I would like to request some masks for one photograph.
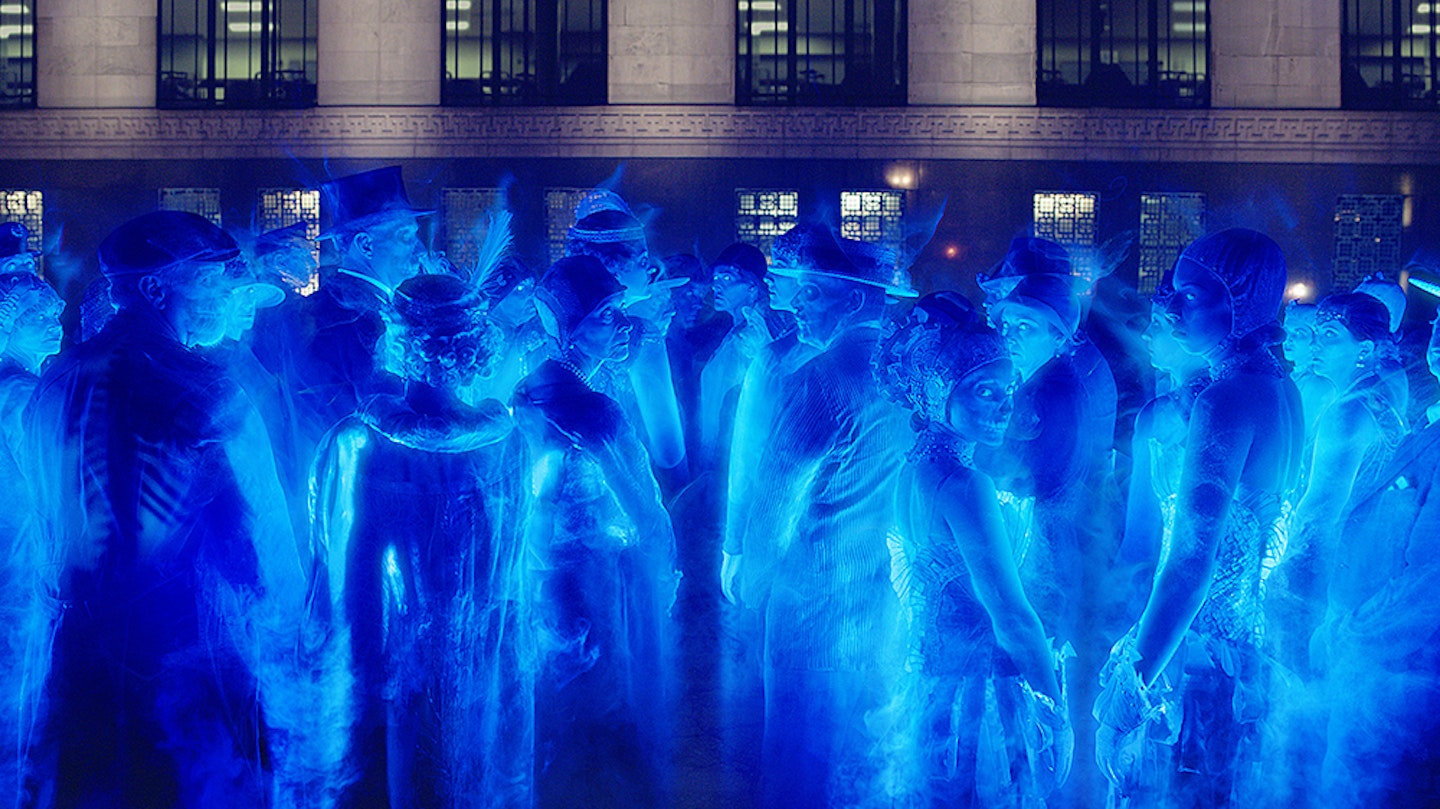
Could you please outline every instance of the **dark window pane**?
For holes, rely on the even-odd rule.
[[[0,3],[0,108],[33,108],[35,104],[35,67],[34,0],[20,0],[16,2]]]
[[[167,109],[228,108],[296,108],[316,105],[317,0],[159,0],[159,65],[157,105]]]
[[[1209,0],[1039,0],[1037,7],[1038,50],[1037,57],[1037,100],[1041,106],[1084,106],[1173,108],[1208,107],[1210,102],[1208,67],[1209,37]]]
[[[1436,83],[1440,66],[1440,2],[1418,2],[1414,0],[1342,0],[1342,106],[1351,109],[1434,109],[1440,106]]]
[[[448,105],[590,105],[607,103],[607,0],[444,0],[444,77],[441,103]]]
[[[834,105],[903,105],[906,101],[906,0],[737,0],[737,104]]]

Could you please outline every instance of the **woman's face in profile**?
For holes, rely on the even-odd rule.
[[[1232,302],[1227,288],[1214,273],[1202,265],[1188,260],[1183,255],[1176,265],[1174,277],[1175,292],[1166,310],[1175,323],[1173,335],[1191,354],[1206,355],[1218,348],[1229,335],[1233,320]]]

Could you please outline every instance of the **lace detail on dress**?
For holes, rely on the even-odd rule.
[[[1193,629],[1199,634],[1257,647],[1263,639],[1263,580],[1267,560],[1277,559],[1284,543],[1283,521],[1278,499],[1274,508],[1264,509],[1275,516],[1269,519],[1262,518],[1255,508],[1237,500],[1232,505],[1227,527],[1218,547],[1216,565],[1209,594],[1194,622]]]

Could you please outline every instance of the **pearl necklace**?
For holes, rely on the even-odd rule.
[[[940,430],[933,427],[929,427],[920,433],[909,454],[910,460],[929,459],[935,461],[949,461],[969,469],[975,469],[974,461],[975,443],[963,440],[953,432]]]

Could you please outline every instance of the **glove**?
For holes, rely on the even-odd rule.
[[[1122,795],[1129,794],[1138,780],[1137,766],[1140,760],[1147,724],[1163,714],[1163,706],[1154,699],[1149,689],[1142,681],[1136,666],[1140,656],[1135,646],[1134,630],[1115,644],[1100,677],[1101,691],[1092,714],[1101,723],[1096,733],[1096,760],[1101,770]]]

